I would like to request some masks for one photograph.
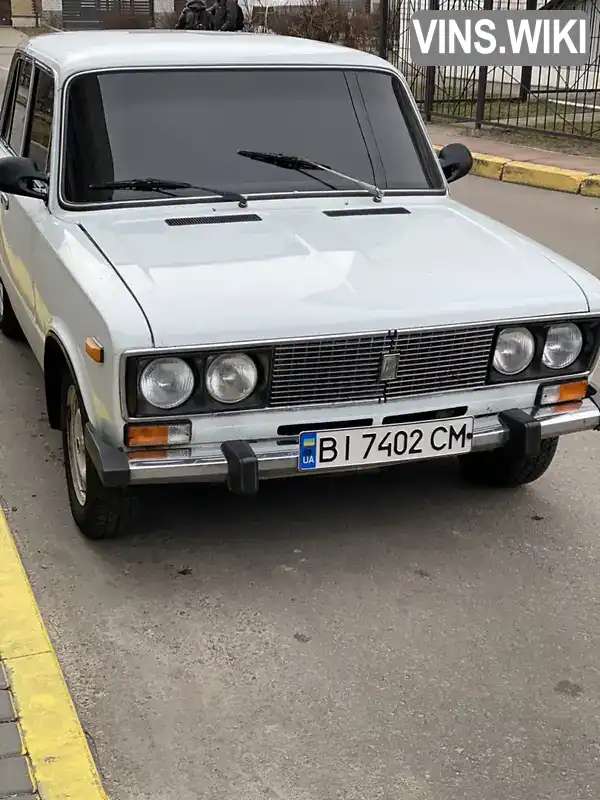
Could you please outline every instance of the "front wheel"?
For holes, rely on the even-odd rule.
[[[470,454],[460,457],[459,462],[463,478],[470,483],[484,486],[504,488],[512,488],[531,483],[539,479],[550,467],[555,455],[558,444],[558,438],[542,439],[539,454],[529,457],[516,454],[510,447],[504,447],[494,450]]]
[[[0,330],[7,338],[19,341],[24,339],[22,328],[15,315],[11,304],[5,289],[0,280]]]
[[[123,488],[108,488],[104,486],[88,454],[85,446],[84,433],[87,417],[77,386],[71,377],[67,376],[63,383],[62,420],[63,449],[66,479],[71,512],[77,525],[84,536],[91,540],[110,539],[119,536],[133,523],[133,498],[130,490]]]

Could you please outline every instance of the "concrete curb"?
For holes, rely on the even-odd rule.
[[[17,754],[13,735],[10,740],[10,749],[0,761],[4,774],[0,770],[0,797],[19,795],[25,800],[41,797],[45,800],[108,800],[56,656],[43,622],[32,590],[4,515],[0,507],[0,694],[4,694],[4,717],[0,716],[0,725],[10,725],[21,734],[22,746]]]
[[[506,158],[472,152],[473,160],[473,166],[469,174],[486,178],[551,190],[583,195],[589,197],[600,197],[600,174],[565,169],[558,167],[513,160]],[[440,145],[433,145],[437,153],[442,149]]]

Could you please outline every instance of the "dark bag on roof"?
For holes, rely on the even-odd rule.
[[[236,27],[236,31],[240,31],[244,29],[245,21],[244,14],[238,2],[237,6]]]
[[[211,17],[203,3],[195,2],[187,5],[183,11],[179,21],[176,27],[188,30],[210,30],[212,26],[211,21]]]

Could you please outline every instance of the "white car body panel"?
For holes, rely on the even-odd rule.
[[[52,332],[59,338],[67,352],[78,382],[91,421],[113,441],[119,426],[114,425],[121,415],[118,391],[118,366],[120,354],[130,347],[142,348],[152,346],[152,337],[141,309],[116,272],[100,255],[97,249],[75,223],[57,219],[41,201],[29,198],[11,197],[9,210],[0,209],[2,251],[0,263],[0,276],[38,362],[43,366],[46,337]],[[85,341],[87,337],[97,337],[105,347],[106,363],[98,366],[85,355]],[[6,150],[0,146],[0,155],[7,155]]]
[[[62,32],[55,36],[47,35],[30,40],[26,46],[26,51],[37,57],[54,71],[61,86],[72,75],[88,71],[136,68],[157,68],[253,66],[276,67],[282,66],[301,67],[329,66],[334,67],[363,67],[395,71],[390,64],[373,55],[341,46],[301,38],[234,32],[151,30],[84,31]]]
[[[467,208],[442,197],[407,202],[405,198],[388,198],[381,206],[407,208],[409,214],[331,218],[322,213],[335,202],[268,200],[251,206],[263,221],[212,225],[167,226],[165,217],[189,216],[189,211],[136,214],[95,212],[84,219],[81,224],[113,264],[147,314],[157,347],[179,346],[334,334],[471,323],[588,312],[586,297],[575,281],[563,270],[501,226],[490,223],[484,227]],[[348,208],[372,208],[372,201],[359,200],[348,204]]]
[[[567,260],[454,201],[446,194],[420,197],[417,191],[385,197],[382,206],[405,206],[409,215],[326,218],[325,209],[372,208],[370,197],[296,197],[292,199],[251,199],[246,212],[260,214],[262,222],[212,226],[168,227],[164,218],[242,213],[234,203],[216,204],[193,202],[83,211],[66,210],[59,205],[56,169],[51,173],[48,202],[12,197],[9,211],[1,210],[0,275],[37,358],[43,365],[45,340],[51,332],[59,338],[73,366],[90,421],[108,444],[123,446],[122,357],[125,352],[199,345],[526,319],[600,312],[600,281]],[[384,70],[405,81],[393,67],[375,56],[319,42],[267,35],[161,31],[102,31],[65,33],[31,38],[24,51],[54,73],[56,84],[51,162],[58,163],[64,82],[80,72],[128,68],[229,67],[346,67]],[[371,417],[376,425],[387,416],[466,405],[474,415],[495,414],[508,407],[532,408],[538,384],[533,382],[398,400],[387,403],[352,404],[322,408],[266,409],[200,416],[193,418],[193,443],[214,443],[216,439],[273,437],[279,425]],[[95,364],[85,353],[85,338],[96,337],[104,346],[105,364]],[[411,97],[418,127],[428,137]],[[11,154],[0,146],[0,158]]]

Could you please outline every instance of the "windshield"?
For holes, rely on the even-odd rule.
[[[197,185],[173,191],[179,197],[202,196],[201,185],[244,194],[328,191],[313,175],[242,157],[237,150],[281,152],[320,162],[342,173],[385,189],[421,190],[441,187],[414,123],[413,113],[396,78],[384,72],[331,69],[258,69],[178,70],[136,70],[82,75],[71,81],[67,101],[67,132],[63,181],[63,198],[71,203],[128,202],[162,198],[154,189],[132,191],[124,187],[101,188],[102,184],[147,177]],[[357,191],[356,184],[331,174],[326,179],[334,190]]]

